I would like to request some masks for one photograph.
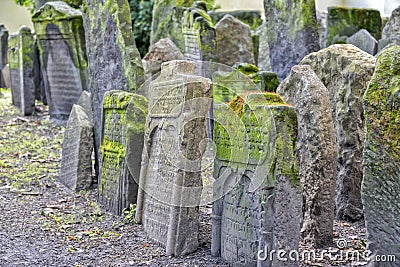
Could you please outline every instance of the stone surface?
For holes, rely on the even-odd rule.
[[[300,62],[304,57],[310,53],[320,49],[319,43],[318,28],[316,17],[315,4],[315,0],[289,0],[285,1],[279,0],[264,0],[264,5],[268,35],[268,40],[270,55],[270,59],[273,72],[277,73],[279,80],[282,80],[288,76],[292,67]]]
[[[327,21],[327,11],[318,11],[318,9],[316,13],[318,24],[319,42],[321,48],[326,48],[326,38],[325,33],[326,35]]]
[[[8,41],[8,56],[9,66],[10,84],[12,95],[12,104],[17,107],[20,107],[21,103],[20,77],[19,68],[19,39],[17,34],[13,34],[9,36]]]
[[[196,250],[198,246],[199,223],[199,208],[202,192],[201,161],[203,154],[203,146],[208,142],[206,138],[206,116],[211,106],[211,80],[198,76],[194,76],[196,66],[194,62],[186,61],[170,61],[162,65],[161,76],[151,84],[149,94],[149,113],[146,124],[145,146],[143,152],[136,216],[136,221],[143,224],[144,230],[153,241],[165,248],[168,256],[178,256],[190,253]]]
[[[251,30],[249,26],[232,16],[228,14],[223,17],[215,26],[216,33],[217,47],[217,62],[230,66],[232,66],[237,62],[255,64],[254,55],[253,45],[253,41],[251,35]]]
[[[365,125],[367,130],[363,155],[364,178],[362,185],[362,194],[367,232],[368,248],[375,255],[395,255],[397,261],[400,257],[400,203],[399,199],[400,193],[400,88],[399,80],[400,76],[400,46],[393,46],[383,51],[378,58],[375,71],[364,97]],[[398,262],[371,262],[369,266],[398,266]]]
[[[71,7],[79,9],[82,4],[83,1],[81,0],[66,0],[62,1],[64,2],[71,6]],[[37,10],[41,8],[42,6],[48,2],[52,2],[54,0],[35,0],[35,6]]]
[[[384,49],[387,46],[391,44],[395,44],[400,45],[400,6],[398,7],[392,11],[391,15],[388,21],[385,25],[382,32],[382,36],[381,40],[377,39],[379,40],[379,45],[378,50],[380,51]]]
[[[84,4],[86,12],[83,15],[86,39],[86,43],[89,67],[90,92],[91,92],[95,134],[96,175],[99,175],[98,161],[99,157],[99,149],[101,140],[101,113],[104,94],[108,91],[113,90],[121,90],[131,92],[136,91],[142,83],[144,78],[144,73],[139,52],[136,47],[132,31],[132,26],[129,9],[129,4],[127,0],[114,1],[108,0],[85,0]]]
[[[4,88],[11,88],[10,76],[9,65],[8,63],[7,65],[2,68],[1,73],[3,80],[2,80],[4,84]]]
[[[255,30],[262,24],[261,13],[259,10],[236,10],[234,11],[209,11],[208,13],[212,19],[214,24],[216,24],[226,15],[230,15],[236,18],[246,24],[253,30]]]
[[[84,108],[78,105],[73,105],[67,124],[66,130],[64,136],[60,174],[59,179],[64,185],[72,190],[76,191],[88,189],[92,184],[93,180],[92,173],[92,160],[91,156],[93,151],[93,126]]]
[[[328,10],[327,24],[326,35],[326,47],[327,47],[333,44],[341,44],[346,43],[347,38],[351,36],[357,32],[361,29],[365,29],[377,40],[379,40],[381,36],[381,28],[382,22],[379,10],[371,9],[350,8],[342,7],[329,7]]]
[[[73,105],[77,102],[83,90],[88,90],[87,71],[87,61],[85,43],[84,31],[82,23],[82,13],[78,10],[74,9],[65,3],[60,1],[47,3],[34,14],[32,18],[34,25],[39,47],[41,64],[44,82],[49,109],[50,117],[53,121],[62,123],[67,120]]]
[[[212,256],[220,256],[234,266],[298,266],[298,262],[288,261],[278,261],[275,256],[271,264],[269,256],[272,249],[277,250],[282,249],[286,251],[297,250],[300,239],[300,230],[302,215],[302,201],[296,156],[297,120],[295,110],[284,102],[281,97],[273,93],[250,93],[245,96],[238,96],[228,104],[220,104],[215,107],[214,141],[216,148],[216,156],[214,162],[214,172],[212,226]]]
[[[297,156],[299,165],[300,179],[303,191],[303,220],[301,233],[304,242],[312,245],[312,247],[317,248],[332,246],[333,235],[334,205],[336,183],[338,150],[332,115],[330,111],[331,104],[329,98],[329,94],[327,89],[314,72],[309,65],[293,66],[289,76],[278,87],[277,92],[286,102],[294,107],[298,116]]]
[[[145,97],[119,90],[113,90],[105,93],[103,104],[103,113],[102,141],[100,149],[101,155],[101,174],[99,182],[99,201],[107,210],[119,216],[124,208],[129,208],[129,204],[135,203],[137,199],[139,174],[143,144],[145,121],[147,110],[147,101]]]
[[[4,25],[2,24],[0,24],[0,71],[2,71],[4,67],[8,64],[8,55],[7,57],[8,49],[8,32]],[[3,75],[0,74],[0,86],[1,88],[5,88],[6,86],[5,84]]]
[[[362,220],[363,216],[361,199],[362,161],[363,141],[365,137],[363,107],[363,96],[374,70],[375,58],[352,45],[348,44],[343,45],[334,45],[315,53],[310,54],[301,61],[300,65],[310,65],[320,79],[328,90],[331,104],[331,108],[336,134],[337,141],[339,148],[337,185],[336,192],[336,218],[352,221]]]
[[[262,25],[257,28],[256,32],[259,37],[258,54],[257,65],[259,69],[266,71],[272,71],[269,52],[268,38],[267,33],[267,26],[265,22]]]
[[[377,51],[378,46],[378,42],[377,41],[367,30],[363,29],[362,29],[356,33],[348,38],[347,39],[346,43],[351,44],[372,55],[375,55]]]
[[[85,111],[89,119],[92,124],[94,123],[93,117],[93,113],[91,103],[91,96],[90,92],[84,90],[78,100],[77,105],[81,106]]]

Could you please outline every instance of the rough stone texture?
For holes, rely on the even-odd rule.
[[[395,44],[400,45],[400,6],[393,10],[388,22],[385,25],[382,32],[382,36],[381,40],[377,39],[379,42],[378,50],[380,51],[384,49],[387,46],[391,44]]]
[[[158,79],[151,84],[149,94],[149,113],[146,124],[145,146],[143,152],[140,179],[140,187],[137,204],[136,220],[142,224],[147,235],[158,244],[166,249],[166,254],[178,256],[190,253],[196,250],[198,246],[199,222],[199,208],[202,190],[201,163],[204,142],[206,137],[206,116],[211,106],[211,80],[198,76],[194,76],[196,66],[194,62],[186,61],[170,61],[162,65],[162,72]]]
[[[332,246],[333,234],[334,208],[334,203],[336,183],[338,150],[332,115],[330,111],[331,104],[328,91],[309,65],[293,66],[289,76],[281,83],[276,92],[281,95],[286,102],[295,108],[298,116],[297,156],[299,165],[300,176],[303,192],[304,207],[303,208],[303,221],[301,233],[304,242],[310,244],[316,248]]]
[[[259,37],[258,54],[257,65],[259,69],[266,71],[272,71],[269,52],[268,38],[267,33],[267,26],[265,22],[262,25],[257,28],[256,32]]]
[[[379,40],[381,36],[381,28],[382,22],[379,10],[371,9],[350,8],[340,7],[328,7],[327,27],[326,32],[326,47],[327,47],[333,44],[341,44],[346,43],[347,38],[359,31],[361,29],[365,29],[377,40]]]
[[[212,19],[214,24],[216,24],[226,15],[230,15],[234,17],[242,22],[246,24],[253,30],[255,30],[262,24],[261,13],[259,10],[237,10],[235,11],[212,11],[208,12],[208,13]]]
[[[61,167],[59,179],[64,185],[72,190],[76,191],[88,189],[92,184],[92,159],[91,157],[93,149],[93,126],[84,108],[78,105],[73,105],[64,136],[62,155]]]
[[[81,95],[78,100],[77,105],[81,106],[85,111],[89,119],[92,124],[94,123],[93,118],[93,113],[91,103],[91,94],[87,91],[83,91]]]
[[[214,161],[214,177],[216,181],[213,187],[212,238],[212,256],[220,256],[234,266],[298,266],[298,262],[289,261],[285,262],[274,259],[271,264],[269,257],[269,253],[272,249],[289,251],[298,249],[302,216],[302,201],[296,156],[297,119],[295,110],[284,102],[281,97],[273,93],[250,94],[235,98],[229,105],[221,104],[215,107],[214,141],[216,146],[216,157]],[[263,259],[257,257],[259,251],[263,251],[268,255]]]
[[[64,2],[58,1],[47,3],[34,14],[32,18],[34,25],[40,52],[41,65],[46,93],[49,108],[50,118],[56,122],[66,122],[73,106],[77,102],[82,91],[88,89],[87,72],[87,61],[85,44],[84,29],[82,23],[82,13],[78,10],[72,8]]]
[[[363,155],[364,178],[362,185],[362,195],[364,207],[365,219],[368,236],[368,249],[372,251],[374,255],[395,255],[397,262],[400,258],[400,203],[399,199],[400,193],[400,82],[400,46],[393,46],[383,51],[378,58],[375,71],[364,97],[365,125],[367,130]],[[398,262],[385,263],[373,262],[368,266],[398,266]]]
[[[64,2],[71,6],[71,7],[79,9],[82,4],[83,1],[81,0],[66,0],[62,1]],[[42,6],[48,2],[52,2],[54,0],[35,0],[35,6],[37,10],[41,8]]]
[[[216,33],[217,47],[217,60],[218,62],[226,65],[231,66],[238,62],[245,63],[255,64],[254,55],[253,45],[253,41],[251,35],[251,30],[249,26],[232,16],[228,14],[223,17],[215,26]]]
[[[11,88],[10,76],[9,65],[8,63],[7,65],[2,68],[1,73],[1,74],[3,78],[4,88]]]
[[[119,90],[107,91],[104,96],[103,107],[103,112],[102,143],[100,148],[101,154],[101,174],[99,182],[99,201],[107,210],[117,215],[121,214],[122,210],[129,207],[129,204],[135,203],[137,199],[140,166],[143,147],[145,120],[147,112],[147,101],[145,97]]]
[[[310,65],[319,78],[328,89],[331,104],[331,108],[336,134],[337,141],[339,148],[337,185],[336,192],[336,214],[337,218],[351,221],[361,220],[363,216],[361,199],[362,163],[363,140],[365,136],[362,98],[370,80],[374,70],[375,58],[352,45],[348,44],[342,45],[334,45],[315,53],[310,54],[301,61],[300,65]]]
[[[7,57],[8,49],[8,32],[4,25],[2,24],[0,24],[0,71],[2,71],[4,67],[8,64],[8,55]],[[4,81],[5,79],[1,73],[0,74],[0,86],[1,88],[5,88],[6,86]]]
[[[378,42],[377,41],[367,30],[363,29],[362,29],[347,39],[346,43],[355,45],[355,46],[368,53],[372,55],[375,55],[377,51],[378,46]]]
[[[34,37],[29,28],[23,25],[16,34],[10,36],[9,41],[9,51],[8,55],[10,60],[10,76],[13,104],[21,110],[21,115],[30,115],[33,113],[35,105],[35,60],[36,58]]]
[[[101,135],[101,113],[104,94],[108,91],[113,90],[121,90],[131,92],[136,91],[142,83],[144,78],[144,73],[139,52],[136,47],[132,31],[132,24],[129,9],[129,4],[127,0],[114,1],[110,0],[85,0],[84,4],[85,8],[85,13],[83,14],[84,22],[89,69],[90,91],[91,93],[95,132],[95,137],[96,175],[99,175],[98,161],[99,157],[99,150]]]
[[[267,32],[271,64],[273,72],[277,73],[279,80],[282,80],[288,76],[292,67],[300,62],[304,57],[310,53],[320,49],[319,43],[318,28],[316,17],[315,4],[315,0],[289,0],[285,1],[279,0],[264,0],[264,6],[266,18]]]

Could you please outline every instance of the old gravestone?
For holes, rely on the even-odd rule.
[[[261,17],[261,11],[257,10],[242,10],[222,11],[218,11],[220,10],[213,11],[213,10],[208,12],[214,23],[215,24],[217,24],[224,16],[228,14],[238,19],[244,23],[250,26],[251,30],[255,30],[261,25],[263,21]]]
[[[362,185],[362,194],[367,232],[368,248],[374,255],[394,255],[397,261],[400,259],[400,203],[399,199],[400,193],[400,88],[399,80],[400,74],[400,46],[392,46],[382,52],[378,58],[375,71],[364,97],[365,125],[367,130],[363,155],[364,178]],[[399,266],[396,262],[371,262],[369,266]]]
[[[300,65],[310,65],[320,79],[328,90],[331,104],[331,110],[334,122],[338,147],[339,147],[337,184],[336,191],[336,214],[337,218],[351,221],[361,220],[363,216],[361,198],[362,162],[363,141],[365,136],[362,100],[363,96],[374,70],[375,58],[352,45],[348,44],[342,45],[333,45],[327,48],[309,55],[301,61]]]
[[[268,41],[270,53],[270,59],[273,72],[277,73],[280,80],[282,80],[288,76],[292,67],[300,62],[302,58],[310,53],[320,49],[319,43],[318,28],[316,17],[315,4],[315,0],[290,0],[286,1],[278,0],[264,0],[264,5],[268,37]]]
[[[96,164],[95,168],[97,177],[99,174],[99,149],[101,141],[101,116],[103,97],[106,92],[112,90],[121,90],[130,92],[134,92],[144,80],[144,73],[139,52],[136,47],[132,31],[132,24],[129,9],[129,4],[127,0],[109,2],[106,4],[101,0],[85,0],[85,13],[83,13],[89,69],[90,90],[91,94],[95,132],[95,150]]]
[[[77,191],[87,189],[92,185],[92,161],[91,157],[93,149],[93,125],[83,107],[74,104],[67,123],[63,144],[61,167],[59,179],[64,185],[72,190],[76,190]]]
[[[166,254],[178,256],[190,253],[196,250],[198,246],[199,222],[199,206],[202,192],[201,163],[203,152],[202,146],[208,141],[203,141],[206,137],[205,117],[211,106],[211,80],[198,76],[194,76],[196,66],[194,62],[186,61],[170,61],[162,65],[161,76],[151,84],[149,94],[149,113],[146,124],[145,146],[143,151],[138,200],[137,203],[136,220],[143,225],[145,231],[150,238],[158,244],[166,249]]]
[[[388,21],[383,29],[382,33],[382,37],[379,41],[378,50],[380,51],[384,49],[387,46],[391,44],[395,44],[399,45],[400,43],[400,35],[399,37],[400,29],[400,6],[398,7],[392,11],[389,21]]]
[[[218,62],[226,65],[231,66],[238,62],[246,63],[255,64],[253,46],[253,41],[251,35],[251,30],[249,26],[232,16],[228,14],[223,17],[215,26],[217,45],[217,60]]]
[[[62,123],[67,120],[73,105],[77,102],[83,90],[88,90],[87,71],[87,60],[86,55],[84,31],[82,23],[82,13],[78,10],[74,9],[64,2],[57,1],[47,3],[34,14],[32,18],[34,25],[40,52],[41,65],[46,93],[49,109],[50,117],[53,121]]]
[[[78,100],[77,105],[81,106],[85,111],[89,119],[92,124],[94,123],[93,117],[93,113],[91,103],[91,94],[87,91],[83,91],[81,95]]]
[[[101,174],[99,182],[99,201],[106,209],[115,214],[119,215],[124,208],[128,208],[130,204],[135,203],[137,199],[139,174],[143,144],[145,121],[147,110],[147,101],[145,97],[131,93],[119,90],[113,90],[105,93],[103,104],[103,114],[102,141],[100,149],[101,153]]]
[[[333,44],[341,44],[346,43],[346,39],[361,29],[365,29],[377,40],[379,40],[381,36],[381,24],[382,22],[379,10],[371,9],[350,8],[342,7],[329,7],[328,12],[326,34],[326,47],[327,47]]]
[[[363,29],[359,30],[359,31],[348,38],[347,39],[346,43],[355,45],[355,46],[368,53],[372,55],[375,55],[377,51],[378,46],[378,42],[377,41],[367,30]]]
[[[65,0],[62,2],[64,2],[71,6],[71,7],[79,9],[82,4],[82,0]],[[48,2],[52,2],[52,0],[35,0],[35,6],[37,10],[41,8],[42,6]]]
[[[256,31],[256,32],[259,37],[258,56],[257,63],[257,67],[262,70],[265,71],[271,71],[271,64],[270,60],[269,49],[267,33],[267,26],[265,22],[263,22],[263,24],[258,27]]]
[[[212,241],[212,256],[220,256],[234,266],[281,266],[298,266],[298,262],[292,261],[279,261],[275,256],[271,263],[270,256],[271,251],[282,249],[286,251],[298,250],[302,212],[302,201],[296,156],[297,120],[295,110],[284,102],[281,97],[273,93],[251,93],[243,97],[238,96],[228,106],[224,104],[216,106],[214,133],[214,140],[216,147],[216,157],[214,161],[214,176],[216,181],[213,186]]]
[[[295,107],[298,117],[297,157],[299,164],[300,180],[302,185],[304,205],[303,210],[303,220],[301,233],[304,242],[311,244],[317,248],[332,245],[333,235],[334,209],[334,204],[336,183],[338,150],[336,142],[336,138],[330,106],[329,94],[327,89],[313,71],[310,66],[303,65],[293,67],[289,76],[278,87],[277,91],[287,103]]]
[[[35,102],[35,61],[36,57],[35,50],[35,42],[34,37],[29,28],[25,26],[22,26],[17,33],[10,36],[9,39],[9,50],[8,55],[9,61],[10,77],[12,93],[12,100],[14,105],[18,107],[23,115],[30,115],[34,112]]]
[[[6,86],[5,81],[5,77],[3,77],[3,69],[8,63],[7,55],[8,51],[8,32],[4,25],[2,24],[0,24],[0,86],[1,88],[5,88]]]

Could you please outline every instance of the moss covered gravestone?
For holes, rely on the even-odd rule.
[[[25,26],[22,26],[17,33],[10,36],[9,39],[9,48],[8,52],[12,97],[13,105],[18,107],[23,115],[30,115],[34,112],[35,102],[35,91],[36,87],[35,80],[35,71],[36,55],[34,36],[29,28]]]
[[[55,121],[66,122],[73,106],[78,100],[83,90],[88,90],[87,71],[87,62],[85,44],[84,31],[82,21],[82,13],[65,3],[60,1],[47,3],[34,14],[32,18],[34,25],[39,47],[41,64],[44,82],[49,108],[50,118]]]
[[[129,208],[129,204],[135,203],[137,198],[139,174],[143,144],[145,121],[147,110],[147,101],[145,97],[119,90],[108,91],[104,96],[103,107],[103,113],[102,140],[100,149],[101,155],[101,174],[99,184],[99,201],[106,209],[115,214],[120,214],[124,208]]]
[[[201,164],[204,148],[207,143],[206,134],[206,116],[211,106],[211,80],[198,76],[194,76],[196,63],[188,61],[170,61],[162,65],[161,76],[150,85],[149,96],[149,113],[146,124],[145,146],[143,151],[142,166],[140,177],[140,187],[137,204],[136,218],[137,222],[142,223],[145,231],[152,240],[166,249],[166,255],[178,256],[190,253],[196,250],[198,246],[199,224],[199,209],[202,191]]]
[[[83,1],[81,0],[66,0],[62,1],[64,2],[71,6],[71,7],[79,9],[82,4]],[[48,2],[52,2],[52,0],[35,0],[35,5],[36,9],[40,9],[42,6]]]
[[[383,51],[378,58],[375,71],[364,97],[366,136],[363,157],[364,177],[362,185],[362,194],[367,232],[368,248],[374,255],[394,255],[397,261],[400,257],[400,203],[399,199],[400,193],[400,46],[393,46]],[[368,266],[398,266],[397,262],[375,262]]]
[[[3,71],[2,71],[8,63],[8,55],[7,57],[8,49],[8,32],[4,25],[2,24],[0,24],[0,87],[2,88],[6,88],[5,77],[3,77]]]
[[[300,230],[302,214],[302,198],[296,156],[297,119],[295,110],[284,102],[281,97],[274,93],[252,93],[237,97],[227,105],[225,104],[216,105],[214,128],[214,140],[216,147],[216,156],[214,162],[213,208],[212,215],[212,256],[220,256],[234,266],[298,266],[298,262],[292,261],[279,261],[276,257],[270,258],[272,250],[297,251],[300,238]]]

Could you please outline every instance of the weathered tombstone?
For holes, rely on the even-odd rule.
[[[377,40],[379,40],[381,36],[381,26],[382,22],[379,10],[371,9],[350,8],[342,7],[328,7],[328,12],[326,34],[326,47],[327,47],[333,44],[341,44],[346,43],[347,38],[359,31],[361,29],[365,29]]]
[[[300,65],[310,65],[319,78],[328,89],[331,105],[331,109],[336,133],[337,143],[339,147],[337,187],[336,188],[336,218],[352,221],[362,220],[363,216],[361,198],[362,162],[363,141],[365,137],[363,108],[362,103],[362,98],[365,91],[370,80],[374,70],[375,58],[352,45],[348,44],[342,45],[333,45],[327,48],[309,55],[301,61]]]
[[[7,55],[8,51],[8,32],[4,25],[2,24],[0,24],[0,86],[1,88],[5,88],[6,87],[5,85],[4,78],[1,72],[2,72],[3,69],[8,63]]]
[[[73,105],[77,102],[83,90],[88,90],[87,71],[87,63],[84,31],[82,23],[82,13],[78,10],[74,9],[67,4],[61,1],[47,3],[38,10],[32,17],[39,46],[41,65],[49,110],[50,117],[53,121],[63,123],[67,120]]]
[[[395,256],[396,260],[400,260],[400,203],[399,199],[400,193],[400,90],[399,78],[400,74],[399,68],[400,64],[400,46],[393,46],[384,50],[378,58],[375,71],[364,97],[365,125],[367,130],[363,155],[364,178],[362,185],[362,194],[367,232],[368,250],[372,251],[372,256],[381,255],[390,255]],[[371,262],[369,266],[398,266],[398,262]]]
[[[378,42],[377,41],[367,30],[363,29],[362,29],[356,33],[348,38],[347,39],[346,43],[355,45],[355,46],[368,53],[372,55],[375,55],[377,51],[378,46]]]
[[[9,47],[10,77],[12,93],[12,99],[15,106],[19,107],[23,115],[30,115],[33,113],[35,105],[35,62],[36,58],[34,37],[29,28],[25,26],[22,26],[17,33],[10,36],[9,41]]]
[[[208,13],[211,18],[212,18],[214,24],[216,24],[226,15],[230,15],[238,19],[249,26],[254,31],[262,24],[261,13],[259,10],[246,10],[224,11],[220,11],[216,10],[218,11],[209,11]]]
[[[214,174],[215,182],[213,186],[212,239],[212,256],[220,256],[234,266],[298,266],[298,261],[279,261],[275,255],[271,263],[270,257],[273,250],[298,251],[298,244],[300,240],[300,229],[302,217],[302,201],[296,156],[297,120],[295,110],[284,102],[281,97],[273,93],[258,93],[237,97],[228,106],[224,104],[216,106],[214,130],[214,140],[216,147],[216,157],[214,161]]]
[[[282,80],[288,76],[292,67],[300,62],[304,57],[310,53],[320,49],[319,43],[318,28],[316,17],[315,4],[315,0],[289,0],[285,1],[277,0],[264,0],[264,6],[266,19],[268,42],[269,46],[272,71],[277,73],[279,80]]]
[[[260,70],[267,71],[271,71],[271,64],[270,60],[269,49],[267,33],[267,27],[265,22],[263,22],[263,24],[257,28],[256,33],[258,34],[259,38],[258,54],[257,65]]]
[[[93,113],[91,103],[91,94],[87,91],[83,91],[81,95],[78,100],[77,105],[81,106],[85,111],[91,123],[93,124]]]
[[[93,149],[93,125],[85,111],[84,108],[78,105],[73,105],[67,124],[63,143],[61,167],[59,179],[65,186],[72,190],[77,191],[87,189],[91,186],[93,181],[92,176],[92,159],[91,157]]]
[[[151,84],[149,94],[149,113],[146,124],[145,146],[143,152],[136,216],[136,221],[143,224],[144,229],[148,236],[158,244],[166,249],[166,254],[178,256],[190,253],[196,250],[198,246],[199,222],[199,208],[202,190],[201,168],[200,164],[203,154],[202,147],[205,143],[206,133],[206,117],[211,105],[211,83],[209,79],[198,76],[194,76],[196,63],[188,61],[170,61],[162,65],[161,76]]]
[[[277,93],[282,96],[284,100],[295,108],[298,116],[297,158],[298,158],[300,177],[303,193],[303,220],[301,233],[304,242],[310,244],[315,248],[326,247],[332,245],[333,238],[334,204],[336,183],[338,150],[334,128],[332,115],[330,111],[331,104],[330,103],[328,91],[309,65],[293,66],[289,76],[280,85],[277,90]]]
[[[103,118],[102,141],[100,149],[101,153],[101,174],[99,182],[99,201],[107,210],[119,216],[124,208],[128,208],[130,204],[135,203],[137,199],[139,174],[143,144],[145,121],[147,110],[147,101],[145,97],[124,91],[118,90],[105,92],[103,104]]]
[[[254,55],[253,45],[253,41],[251,35],[251,30],[249,26],[232,16],[228,14],[223,17],[215,26],[217,45],[217,62],[231,66],[238,62],[245,63],[255,64]]]
[[[91,94],[95,132],[95,150],[96,162],[95,166],[96,174],[99,178],[99,149],[101,141],[101,113],[104,94],[108,91],[113,90],[121,90],[131,92],[135,92],[143,81],[144,77],[144,73],[139,52],[136,47],[132,31],[132,24],[129,9],[129,4],[127,0],[115,1],[110,4],[106,4],[101,0],[85,0],[85,13],[83,14],[84,22],[89,69],[90,90]]]
[[[400,45],[400,6],[395,9],[392,12],[389,20],[384,27],[382,32],[382,36],[381,40],[379,40],[378,50],[380,51],[384,49],[387,46],[391,44],[395,44]]]
[[[71,6],[71,7],[79,9],[79,8],[82,4],[82,0],[63,0],[63,2],[64,2]],[[42,6],[48,2],[52,2],[54,0],[35,0],[35,6],[37,10],[41,8]]]

